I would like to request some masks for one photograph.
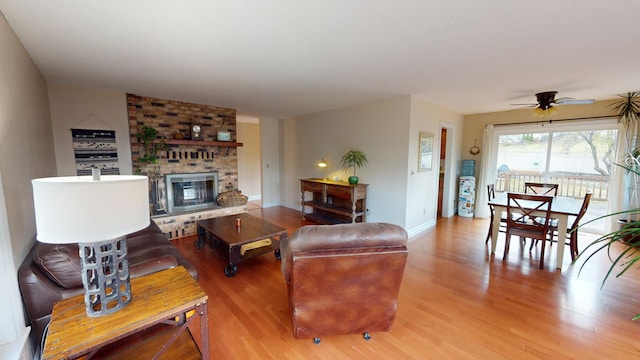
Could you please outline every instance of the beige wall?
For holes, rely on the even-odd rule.
[[[0,358],[27,358],[31,356],[29,347],[24,347],[28,330],[25,326],[16,275],[17,268],[35,241],[35,224],[31,180],[36,178],[56,175],[52,130],[49,115],[46,82],[3,16],[0,12],[0,95],[0,192],[0,280],[4,286],[0,298],[0,305],[5,315],[0,333]]]
[[[284,164],[285,152],[285,148],[280,139],[285,139],[284,132],[284,120],[274,118],[262,117],[260,120],[260,136],[263,141],[261,141],[261,163],[262,185],[262,207],[270,207],[283,205],[282,196],[285,188],[281,181],[282,164]]]
[[[244,195],[249,196],[250,201],[261,199],[261,162],[260,151],[261,147],[260,134],[260,126],[256,118],[256,122],[248,122],[240,121],[236,122],[237,141],[243,143],[243,146],[238,148],[237,152],[238,156],[238,186]]]
[[[127,119],[126,94],[121,91],[107,90],[55,83],[48,83],[48,89],[53,129],[57,169],[59,176],[69,176],[76,175],[74,152],[70,128],[110,130],[115,130],[119,166],[121,174],[132,174],[131,151],[129,136],[129,127]]]
[[[460,154],[458,150],[462,139],[463,125],[462,116],[440,107],[434,105],[416,97],[412,97],[408,157],[408,173],[406,201],[406,223],[407,229],[424,229],[434,225],[437,213],[439,170],[441,166],[447,173],[444,181],[448,182],[444,202],[449,205],[447,211],[443,211],[443,216],[449,216],[453,215],[455,208],[454,196],[456,192],[457,165],[460,160]],[[419,135],[420,131],[429,133],[434,135],[433,150],[433,166],[431,171],[418,172],[418,155]],[[448,131],[448,140],[451,149],[456,149],[451,153],[447,154],[450,161],[445,169],[445,164],[440,164],[440,137],[442,127],[446,127]]]
[[[31,179],[56,175],[56,167],[46,82],[19,41],[15,36],[5,19],[0,17],[0,71],[0,165],[2,169],[4,190],[10,228],[10,236],[16,265],[20,263],[34,242],[35,228]]]
[[[351,148],[362,150],[366,154],[369,161],[366,166],[357,170],[361,183],[369,184],[367,198],[367,208],[371,210],[367,217],[368,222],[383,221],[405,226],[407,183],[407,157],[409,141],[410,96],[405,96],[389,100],[341,109],[333,110],[286,120],[286,132],[283,140],[285,161],[282,181],[284,185],[284,201],[286,206],[299,210],[301,198],[299,178],[325,177],[332,179],[336,176],[345,181],[350,174],[343,172],[339,162],[343,154]],[[322,157],[327,161],[328,166],[324,171],[315,165]]]
[[[300,210],[301,197],[299,179],[315,177],[332,179],[336,176],[345,181],[350,174],[343,172],[339,163],[343,154],[352,147],[361,150],[366,154],[369,161],[365,167],[356,170],[361,182],[368,184],[367,208],[371,210],[367,217],[368,222],[390,222],[404,227],[410,235],[434,225],[436,217],[439,150],[439,134],[442,126],[452,128],[451,147],[459,147],[462,139],[462,116],[441,108],[415,97],[404,96],[397,98],[283,120],[284,130],[282,138],[283,154],[282,170],[283,196],[285,206]],[[419,131],[427,131],[436,135],[434,146],[434,170],[417,173]],[[329,166],[324,170],[317,167],[317,162],[324,157]],[[450,154],[455,173],[455,159],[460,159],[459,152]]]
[[[476,160],[476,177],[481,164],[482,148],[480,153],[476,155],[471,155],[469,151],[472,146],[477,142],[477,146],[481,148],[483,143],[482,135],[486,124],[501,124],[516,123],[535,122],[549,119],[540,119],[533,115],[533,109],[528,108],[518,110],[490,113],[471,115],[464,116],[464,133],[462,143],[462,159],[472,159]],[[609,105],[614,101],[611,100],[607,101],[598,101],[593,104],[587,105],[565,105],[557,107],[558,111],[552,118],[554,120],[601,117],[608,116],[614,116]]]

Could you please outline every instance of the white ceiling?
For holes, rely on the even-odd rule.
[[[639,30],[640,0],[536,0],[330,0],[314,1],[288,0],[154,0],[117,0],[107,1],[71,0],[0,0],[0,9],[46,79],[50,81],[121,90],[137,94],[233,108],[247,116],[292,116],[348,106],[401,95],[414,94],[432,103],[462,114],[478,113],[513,109],[512,103],[535,102],[534,93],[547,90],[559,90],[558,97],[608,99],[618,94],[640,89],[640,34]]]

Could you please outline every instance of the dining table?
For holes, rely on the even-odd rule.
[[[558,220],[558,239],[565,239],[567,230],[569,216],[577,216],[582,204],[573,197],[561,196],[554,196],[552,202],[550,212],[550,218],[554,218]],[[496,197],[487,203],[493,206],[495,210],[493,225],[491,241],[491,253],[494,254],[496,247],[499,231],[500,223],[499,219],[502,217],[502,213],[507,211],[508,201],[508,192],[496,193]],[[557,269],[562,269],[564,257],[564,240],[557,245]],[[535,215],[546,216],[545,212],[541,211],[532,213]],[[526,210],[532,209],[526,207],[526,201],[522,202]]]

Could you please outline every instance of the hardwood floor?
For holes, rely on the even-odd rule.
[[[224,261],[209,247],[195,252],[192,237],[174,240],[177,247],[199,270],[201,285],[209,296],[209,334],[212,359],[571,359],[640,359],[640,324],[630,318],[640,311],[640,274],[635,270],[617,279],[610,279],[601,290],[600,284],[608,266],[607,254],[599,254],[587,264],[578,278],[579,263],[571,266],[567,250],[564,271],[555,270],[555,250],[546,250],[545,269],[538,269],[538,251],[522,250],[514,239],[507,261],[502,261],[503,233],[499,239],[496,257],[491,256],[485,241],[489,220],[454,217],[439,220],[436,227],[409,239],[409,256],[400,294],[397,318],[390,332],[373,333],[370,341],[364,340],[360,334],[327,337],[317,346],[310,340],[297,340],[292,336],[286,286],[280,271],[280,262],[270,253],[239,263],[237,276],[228,279],[223,273]],[[302,225],[299,212],[283,207],[265,209],[251,208],[249,213],[288,229],[290,234]]]

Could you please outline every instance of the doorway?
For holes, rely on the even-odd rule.
[[[439,175],[438,188],[438,198],[437,213],[437,217],[442,217],[443,202],[444,192],[444,188],[445,180],[444,182],[445,172],[446,153],[447,133],[447,128],[441,128],[440,147]]]
[[[440,147],[438,160],[438,201],[437,205],[436,218],[441,217],[447,218],[455,215],[457,207],[457,200],[455,195],[457,187],[455,181],[457,172],[456,169],[457,164],[455,160],[456,156],[456,151],[454,147],[457,146],[456,125],[449,123],[441,122]]]
[[[237,141],[243,143],[243,147],[237,147],[238,178],[238,186],[244,195],[249,196],[248,208],[262,208],[261,174],[261,151],[260,122],[258,118],[253,118],[245,116],[239,117],[237,123]]]

